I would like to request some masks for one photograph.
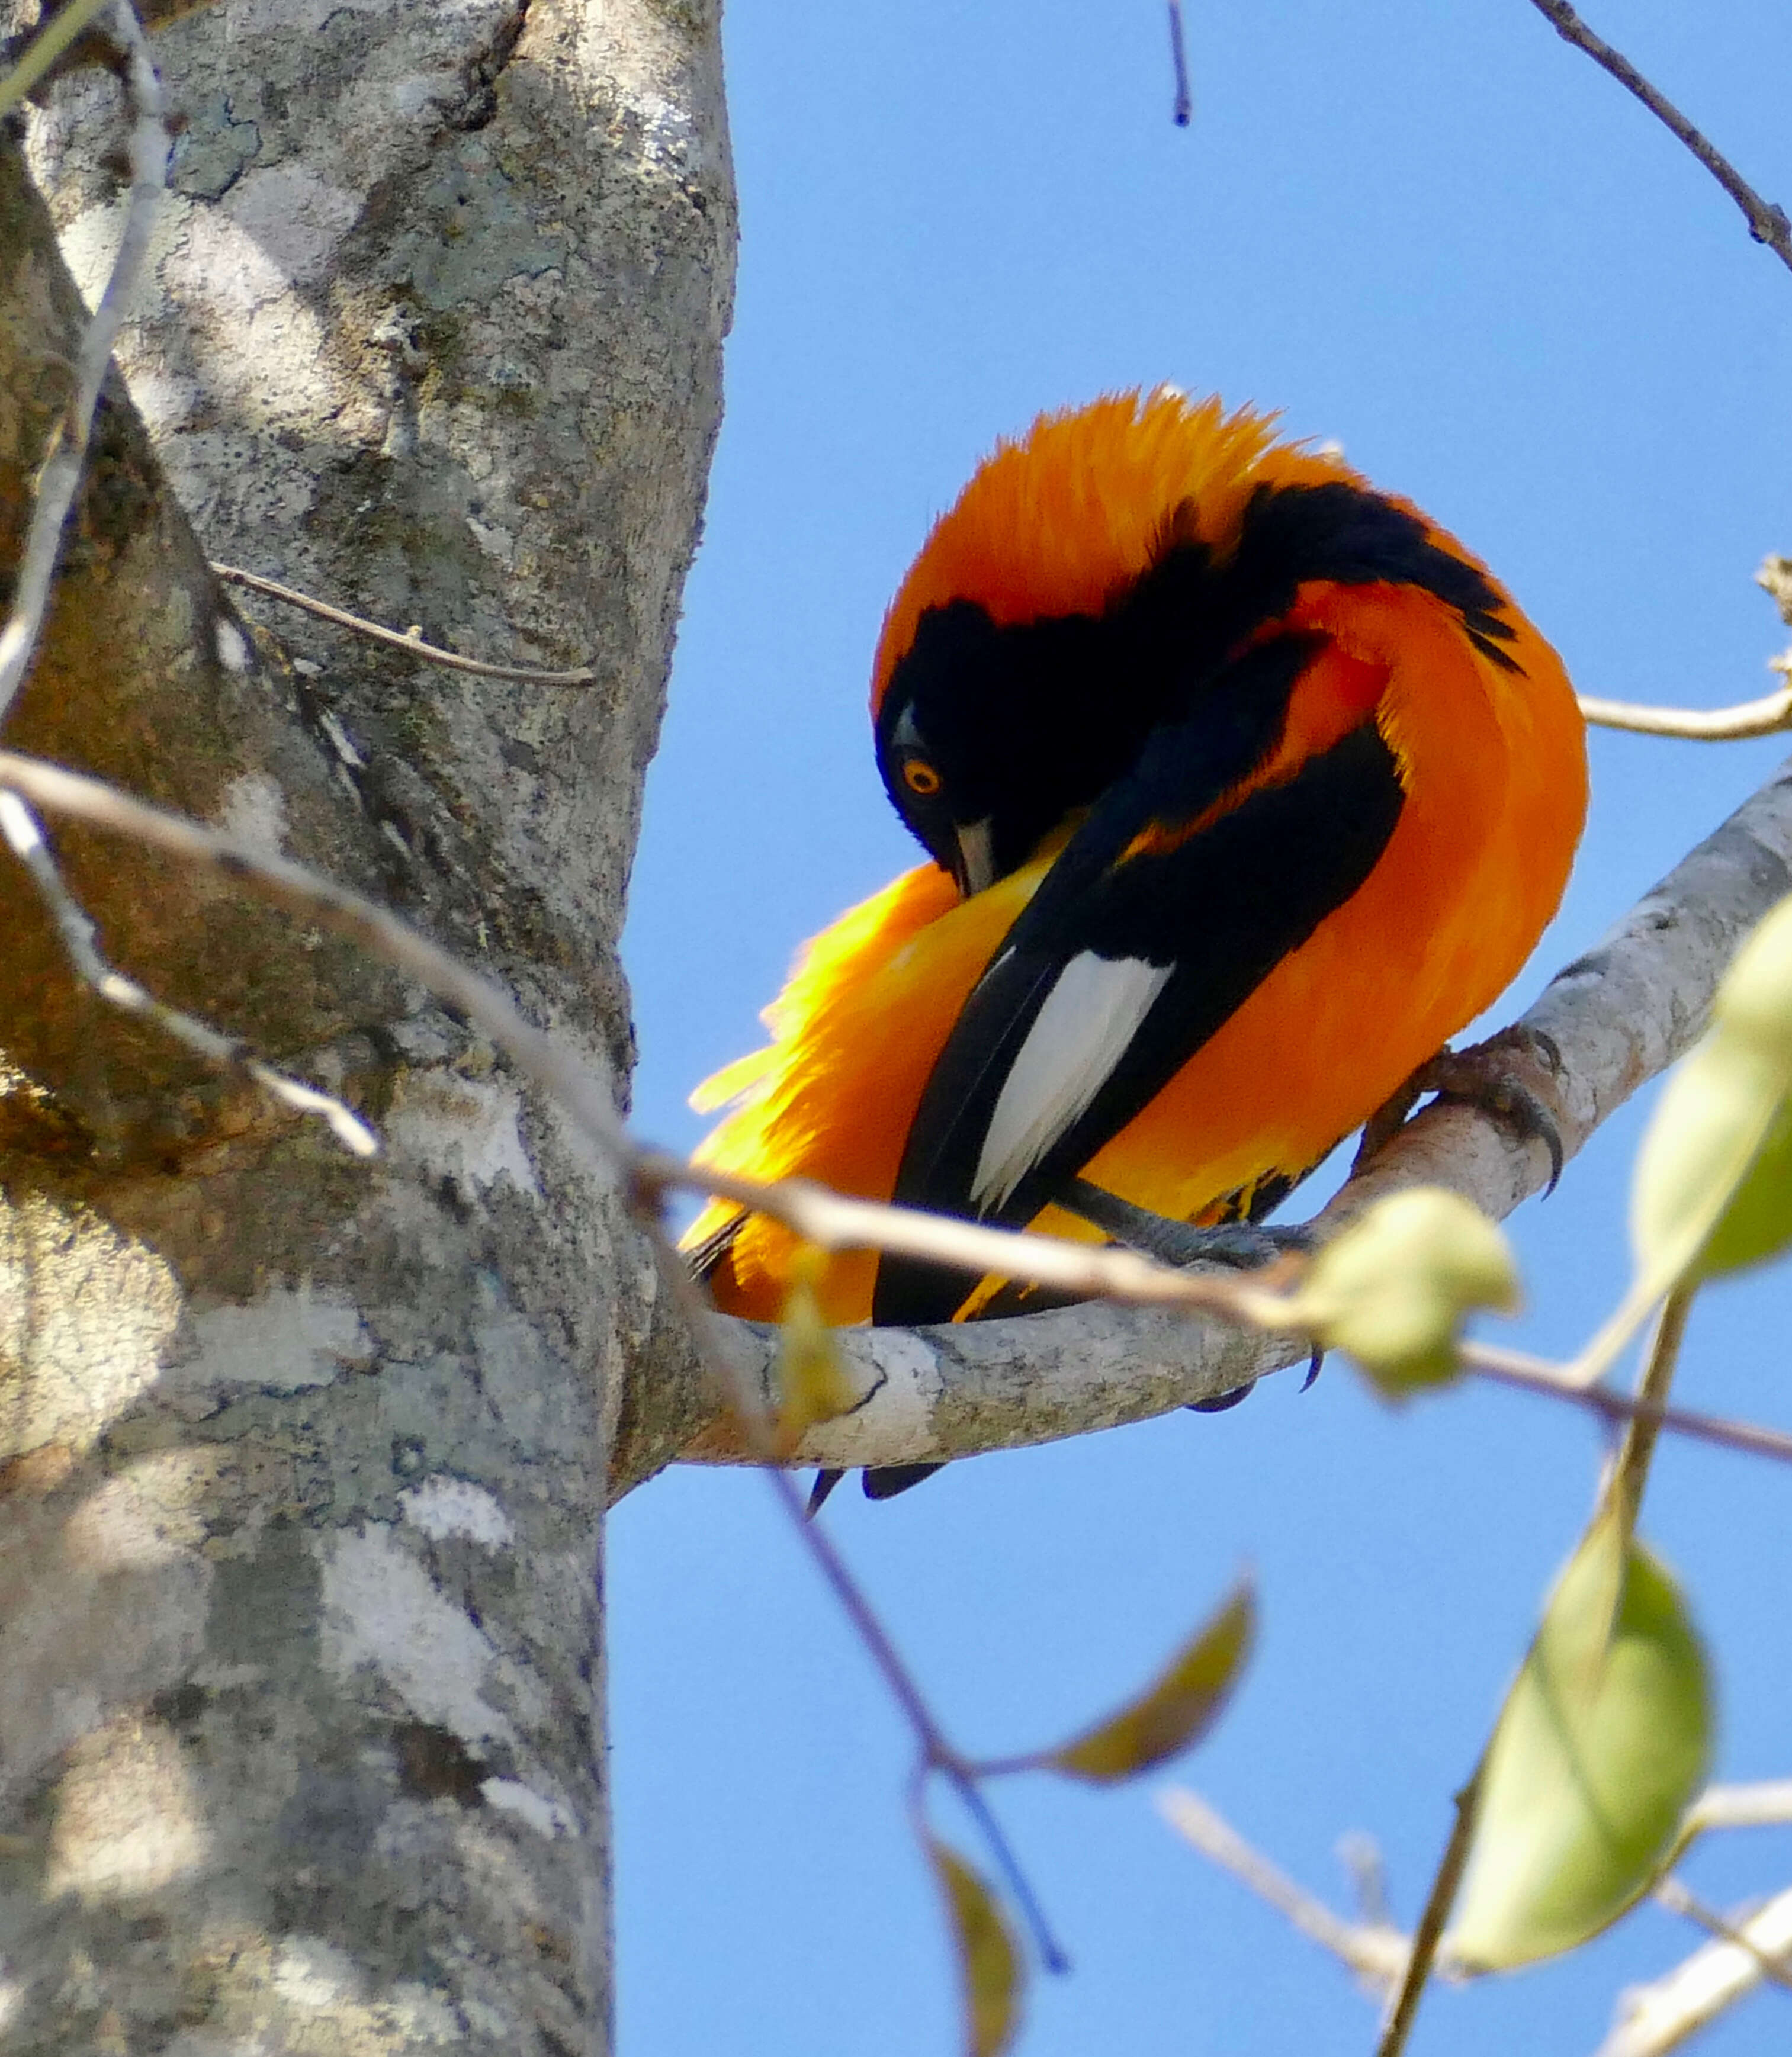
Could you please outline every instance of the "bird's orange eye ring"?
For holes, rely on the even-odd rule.
[[[922,798],[932,798],[941,791],[942,782],[938,771],[931,764],[919,758],[910,758],[903,763],[902,774],[904,783],[910,792]]]

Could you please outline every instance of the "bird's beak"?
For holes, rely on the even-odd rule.
[[[955,870],[960,887],[966,897],[979,893],[993,882],[994,873],[991,847],[991,824],[988,817],[978,822],[959,826],[955,830],[958,858]]]

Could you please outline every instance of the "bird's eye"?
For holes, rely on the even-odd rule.
[[[919,758],[909,758],[904,763],[902,771],[903,781],[910,791],[919,797],[930,798],[938,795],[941,790],[942,783],[939,774],[931,764]]]

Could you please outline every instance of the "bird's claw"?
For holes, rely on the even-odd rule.
[[[1365,1125],[1351,1172],[1365,1166],[1405,1124],[1419,1100],[1427,1095],[1475,1106],[1505,1123],[1524,1141],[1541,1141],[1548,1154],[1551,1168],[1544,1196],[1555,1191],[1564,1166],[1564,1114],[1554,1082],[1560,1069],[1560,1054],[1548,1035],[1518,1024],[1461,1052],[1445,1049],[1417,1070]]]

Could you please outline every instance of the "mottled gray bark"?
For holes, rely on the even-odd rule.
[[[589,2051],[609,2045],[608,1825],[603,1782],[599,1517],[616,1410],[656,1317],[651,1270],[600,1166],[466,1029],[342,947],[149,857],[68,833],[57,844],[117,961],[363,1109],[390,1146],[371,1167],[76,988],[20,874],[7,876],[0,1031],[0,2038],[24,2051]],[[363,6],[231,0],[165,31],[156,45],[183,128],[148,288],[119,358],[157,453],[114,394],[42,657],[5,737],[272,842],[379,895],[513,987],[529,1010],[626,1078],[630,1028],[613,946],[716,419],[734,234],[715,11],[707,0]],[[81,312],[10,138],[0,137],[0,568],[10,561]],[[444,642],[520,662],[595,664],[596,687],[554,691],[453,676],[289,617],[248,657],[199,547]],[[117,238],[117,86],[97,70],[65,83],[32,125],[32,157],[75,275],[91,291]]]

